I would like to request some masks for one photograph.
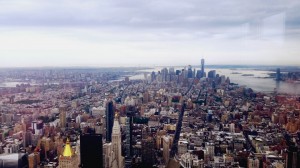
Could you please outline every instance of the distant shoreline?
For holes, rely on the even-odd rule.
[[[149,66],[143,65],[145,66],[110,66],[112,67],[104,66],[55,66],[35,67],[0,67],[0,71],[3,70],[24,70],[22,69],[29,70],[51,70],[55,69],[62,70],[110,70],[108,69],[120,70],[124,69],[129,70],[127,69],[137,70],[150,69],[164,67],[171,68],[169,67],[175,68],[186,67],[189,65],[163,65],[155,66],[157,65]],[[274,65],[205,65],[205,68],[213,69],[211,68],[220,69],[228,69],[233,70],[244,69],[259,70],[270,71],[274,71],[278,68],[280,68],[282,73],[283,72],[293,72],[295,71],[300,72],[300,66],[294,66]],[[200,67],[200,65],[190,65],[193,67]]]

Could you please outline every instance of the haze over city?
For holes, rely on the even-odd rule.
[[[279,0],[273,1],[238,1],[232,0],[224,2],[203,0],[199,1],[190,0],[184,1],[175,0],[161,1],[137,1],[133,0],[125,1],[116,0],[110,1],[83,1],[79,0],[73,1],[64,0],[60,1],[10,0],[0,1],[0,50],[1,60],[0,67],[31,67],[54,66],[144,66],[163,65],[178,65],[199,64],[199,59],[203,57],[208,64],[277,65],[300,65],[299,49],[300,17],[300,2],[293,0],[283,1]]]
[[[251,168],[300,168],[300,5],[300,0],[124,0],[0,0],[0,168]]]

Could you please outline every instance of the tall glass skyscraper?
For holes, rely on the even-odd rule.
[[[201,77],[204,77],[205,72],[204,71],[204,66],[205,60],[203,59],[201,59],[201,75],[202,73]]]
[[[190,64],[188,67],[188,78],[194,78],[193,74],[192,67]]]
[[[126,159],[131,159],[132,155],[132,131],[133,127],[132,129],[133,117],[134,113],[132,111],[128,111],[127,113],[126,122],[126,145],[125,143],[126,147]]]
[[[110,101],[108,103],[107,101],[106,110],[106,142],[111,142],[112,140],[112,132],[114,120],[114,110],[113,103],[114,102]]]
[[[280,68],[277,68],[276,73],[276,80],[279,81],[281,80],[281,77]]]

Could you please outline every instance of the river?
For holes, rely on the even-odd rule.
[[[214,69],[210,68],[206,68],[205,71],[206,73],[211,70],[216,70],[216,73],[222,75],[226,75],[224,76],[229,77],[231,82],[239,84],[241,86],[245,86],[251,88],[255,91],[262,92],[273,92],[275,88],[279,93],[283,93],[295,95],[300,95],[300,83],[290,83],[282,81],[276,81],[271,78],[267,78],[269,77],[268,73],[271,73],[271,71],[263,70],[257,70],[246,68],[231,69],[225,68],[220,68]],[[163,68],[161,67],[151,69],[141,70],[139,71],[149,73],[153,71],[157,73],[159,71]],[[130,77],[130,79],[144,79],[144,75],[142,72],[141,74]],[[242,76],[246,74],[250,74],[254,76]],[[179,67],[174,69],[176,70],[183,68]],[[200,68],[196,68],[197,71]]]

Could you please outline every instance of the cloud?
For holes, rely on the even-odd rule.
[[[291,59],[290,64],[294,64],[299,57],[300,49],[294,46],[299,45],[300,26],[299,22],[300,18],[299,2],[292,0],[267,0],[263,1],[259,0],[248,1],[244,0],[229,0],[225,1],[213,0],[154,0],[150,1],[132,0],[45,0],[0,0],[0,55],[7,56],[5,63],[0,63],[0,66],[7,66],[36,65],[38,61],[40,65],[89,65],[98,63],[102,65],[111,64],[139,64],[143,63],[156,64],[190,64],[197,61],[203,56],[215,63],[231,63],[235,61],[240,62],[246,58],[246,63],[270,64],[271,56],[277,60]],[[17,63],[13,61],[22,56],[29,58]]]
[[[208,0],[202,0],[198,1],[192,0],[181,1],[177,0],[167,0],[163,1],[159,0],[149,1],[127,0],[126,1],[116,0],[104,0],[100,1],[92,0],[54,0],[50,1],[42,0],[29,0],[25,1],[17,0],[2,0],[0,3],[0,25],[33,26],[110,26],[124,27],[128,26],[132,28],[137,27],[171,28],[183,27],[188,29],[193,28],[213,27],[225,25],[226,26],[233,26],[237,24],[241,24],[253,19],[280,12],[286,10],[293,1],[292,0],[283,2],[278,0],[272,1],[269,0],[265,1],[253,0],[255,1],[238,1],[232,0],[228,1]]]

